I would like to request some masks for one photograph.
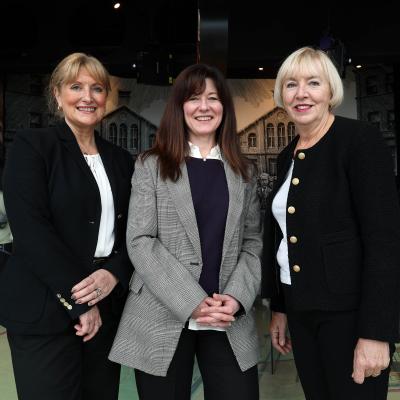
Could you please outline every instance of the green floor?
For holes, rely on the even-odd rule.
[[[274,352],[274,373],[271,375],[271,352],[269,338],[266,333],[269,319],[268,308],[259,303],[257,307],[257,318],[258,322],[261,348],[260,361],[258,366],[259,370],[260,392],[260,400],[304,400],[304,396],[299,382],[298,383],[297,374],[291,355],[279,358]],[[9,349],[7,339],[4,328],[0,327],[0,400],[17,400]],[[119,400],[137,400],[138,397],[135,385],[133,370],[123,367],[121,374]],[[390,392],[388,396],[388,400],[400,400],[400,353],[395,353],[394,362],[390,379]],[[203,393],[200,375],[196,366],[195,367],[192,385],[192,400],[203,400]]]

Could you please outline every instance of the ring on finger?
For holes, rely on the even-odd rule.
[[[102,291],[101,288],[97,288],[94,290],[96,294],[96,298],[101,296],[102,295]]]

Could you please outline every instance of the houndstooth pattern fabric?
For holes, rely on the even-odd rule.
[[[180,335],[185,323],[195,309],[207,295],[198,282],[202,267],[201,248],[186,166],[182,165],[182,175],[177,182],[164,181],[160,178],[156,157],[148,157],[145,161],[137,160],[132,182],[132,191],[129,210],[127,234],[127,246],[129,255],[135,269],[130,284],[130,291],[110,355],[110,360],[156,375],[165,376],[175,351]],[[233,296],[241,303],[245,311],[227,330],[227,335],[240,367],[243,371],[255,365],[258,359],[258,341],[253,304],[260,287],[261,275],[260,256],[262,247],[260,210],[254,181],[246,182],[232,171],[225,160],[224,165],[229,191],[229,205],[224,240],[220,273],[220,292]]]

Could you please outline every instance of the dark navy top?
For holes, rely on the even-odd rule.
[[[200,239],[203,265],[199,283],[210,297],[214,293],[219,293],[219,276],[222,254],[223,243],[229,202],[229,195],[223,162],[216,159],[207,159],[205,162],[203,159],[190,157],[186,162],[194,207]]]

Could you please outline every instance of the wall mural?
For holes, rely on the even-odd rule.
[[[276,174],[276,159],[278,154],[296,135],[294,124],[289,119],[285,111],[277,107],[273,100],[274,79],[230,79],[228,82],[233,96],[237,118],[241,149],[257,165],[258,177],[258,191],[263,204]],[[99,134],[106,139],[128,150],[135,159],[138,154],[152,146],[156,133],[171,87],[140,84],[135,79],[121,78],[112,75],[111,80],[112,89],[107,100],[107,114],[98,127]],[[357,74],[347,72],[344,83],[345,91],[345,103],[337,110],[337,114],[350,117],[363,119],[375,124],[382,132],[392,151],[395,166],[396,148],[394,137],[394,103],[392,90],[393,76],[391,67],[365,68]],[[5,112],[4,118],[5,128],[4,135],[6,150],[18,128],[50,126],[56,123],[55,117],[48,112],[44,93],[49,75],[31,74],[7,74],[5,78],[4,106]],[[0,103],[0,125],[2,121],[2,108]],[[2,87],[0,80],[0,102]]]

